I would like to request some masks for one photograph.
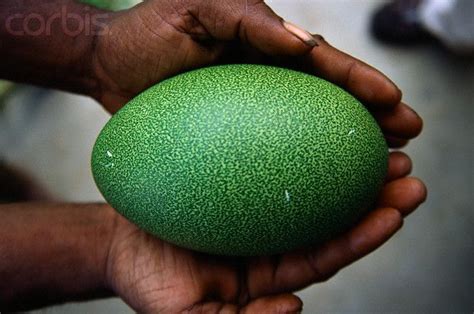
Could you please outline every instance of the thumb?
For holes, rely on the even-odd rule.
[[[210,34],[217,39],[226,40],[231,40],[238,39],[256,48],[266,54],[271,55],[301,55],[310,51],[312,47],[316,46],[316,42],[310,33],[292,23],[284,21],[281,17],[274,13],[272,9],[261,0],[235,0],[233,1],[206,1],[203,8],[208,14],[194,15],[200,16],[199,20]]]

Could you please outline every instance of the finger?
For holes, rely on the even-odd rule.
[[[404,139],[410,139],[416,137],[421,132],[423,123],[419,115],[412,109],[404,103],[399,103],[391,111],[378,111],[372,112],[378,123],[385,134]]]
[[[319,76],[327,80],[332,82],[346,90],[363,102],[373,108],[392,108],[400,102],[401,98],[401,92],[394,83],[383,74],[377,70],[361,61],[349,55],[338,50],[330,45],[320,36],[315,35],[318,45],[308,55],[307,62],[314,73]]]
[[[297,290],[305,287],[313,283],[325,280],[334,275],[337,271],[369,253],[387,241],[402,225],[402,219],[400,213],[394,208],[380,208],[370,213],[356,226],[351,230],[335,239],[328,242],[318,249],[295,252],[283,255],[277,262],[270,260],[256,259],[254,263],[249,264],[248,277],[248,287],[250,295],[254,297],[271,293],[279,293]]]
[[[254,7],[242,20],[240,25],[239,36],[242,41],[248,43],[259,50],[269,55],[287,55],[296,56],[308,53],[316,43],[310,34],[292,23],[284,21],[278,16],[266,5],[262,1],[262,4]]]
[[[184,313],[195,314],[210,313],[229,314],[233,314],[238,313],[239,307],[235,304],[230,303],[214,302],[207,302],[203,303],[199,303],[187,308],[180,312]]]
[[[388,170],[386,177],[386,182],[389,182],[399,178],[407,176],[411,172],[412,168],[412,163],[410,158],[405,153],[401,152],[391,152],[389,156]]]
[[[307,32],[290,23],[286,23],[277,15],[262,1],[255,0],[253,1],[209,1],[199,2],[199,6],[187,8],[193,15],[199,17],[199,21],[204,27],[214,38],[227,41],[237,39],[249,44],[268,55],[302,55],[310,51],[315,44],[314,38]]]
[[[426,200],[427,194],[427,190],[423,182],[416,178],[408,177],[396,180],[386,184],[383,188],[378,199],[377,206],[386,207],[384,206],[397,208],[404,217],[410,213]]]
[[[387,144],[390,148],[401,148],[407,145],[409,141],[409,140],[392,136],[388,135],[385,135],[385,137]]]
[[[259,313],[300,313],[302,309],[303,304],[300,298],[292,294],[287,293],[278,295],[267,296],[255,299],[248,304],[240,308],[240,306],[232,303],[212,302],[205,302],[193,305],[192,307],[188,307],[186,313],[208,313],[231,314],[240,313],[244,314]]]
[[[241,313],[300,313],[302,310],[303,304],[300,298],[295,295],[291,294],[282,294],[280,295],[268,296],[255,299],[241,310]]]

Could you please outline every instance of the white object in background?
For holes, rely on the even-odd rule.
[[[420,18],[423,26],[439,39],[448,47],[454,51],[460,53],[474,53],[474,0],[423,0],[419,8]]]

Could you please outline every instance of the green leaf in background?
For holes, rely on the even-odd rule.
[[[3,108],[5,103],[5,99],[6,99],[10,91],[14,88],[15,84],[11,82],[2,80],[0,80],[0,112]]]
[[[13,83],[12,82],[0,80],[0,96],[6,93],[10,90],[13,85]]]
[[[141,0],[79,0],[82,2],[89,5],[104,9],[112,10],[115,11],[127,9],[141,2]]]

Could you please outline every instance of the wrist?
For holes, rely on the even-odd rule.
[[[88,261],[91,266],[92,272],[97,280],[97,286],[100,290],[107,291],[111,291],[111,287],[108,278],[108,269],[112,259],[110,258],[115,236],[118,229],[118,223],[121,217],[113,208],[106,204],[96,204],[97,208],[94,219],[96,219],[100,222],[95,229],[94,232],[87,241],[89,245],[85,248],[91,259]]]
[[[126,274],[129,269],[124,268],[123,261],[129,259],[131,253],[130,248],[134,248],[133,239],[135,238],[136,234],[141,232],[135,225],[131,223],[125,218],[118,213],[111,207],[107,205],[103,205],[107,211],[106,215],[108,215],[108,224],[106,227],[108,236],[106,241],[102,241],[102,248],[98,250],[105,252],[105,258],[102,258],[103,264],[101,276],[104,287],[109,290],[115,292],[119,289],[117,280],[124,274]]]
[[[100,102],[103,93],[104,85],[104,77],[103,77],[97,51],[97,47],[101,45],[105,37],[109,36],[110,32],[110,22],[115,13],[110,11],[105,11],[94,7],[91,11],[89,19],[91,19],[90,32],[84,36],[85,46],[87,47],[84,51],[82,62],[81,76],[83,79],[83,91],[82,93],[95,99]],[[111,50],[110,53],[114,53]],[[72,65],[74,68],[74,63]]]
[[[124,48],[117,48],[117,41],[129,42],[123,38],[129,32],[120,25],[116,25],[116,18],[120,18],[120,13],[109,12],[106,21],[91,39],[90,57],[88,59],[90,63],[89,68],[90,77],[93,79],[94,87],[88,95],[98,101],[109,113],[114,113],[122,107],[130,98],[134,96],[134,93],[130,91],[124,92],[125,88],[118,83],[117,79],[124,79],[123,75],[119,70],[118,74],[113,72],[117,69],[129,69],[128,65],[127,58],[136,58],[136,56],[126,57],[129,54],[124,54]],[[128,42],[127,46],[131,45]]]
[[[89,37],[88,35],[89,47],[87,54],[87,73],[94,84],[88,95],[100,102],[105,90],[107,89],[111,81],[104,70],[103,63],[114,56],[115,52],[112,46],[108,46],[105,59],[99,51],[102,46],[109,41],[106,39],[112,35],[112,22],[117,13],[109,11],[103,11],[96,9],[92,16],[96,16],[96,20],[101,20],[95,26]]]

